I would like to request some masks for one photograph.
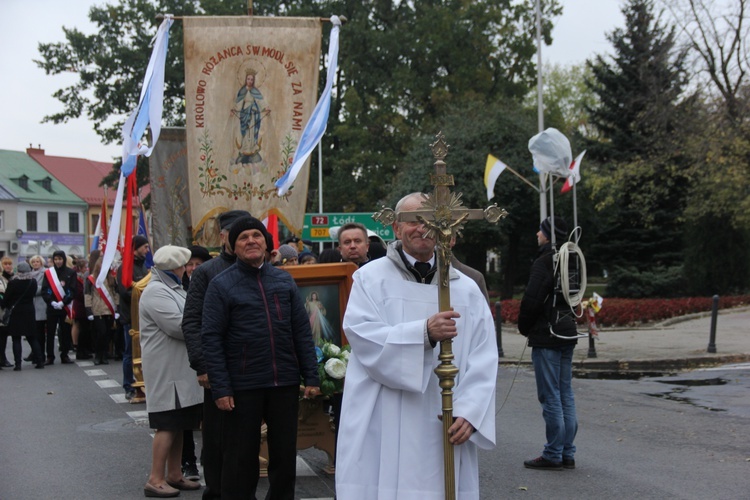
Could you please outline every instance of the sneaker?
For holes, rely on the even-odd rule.
[[[200,481],[200,474],[197,467],[196,463],[192,462],[185,462],[182,466],[182,472],[184,477],[189,480],[194,481]]]
[[[571,458],[563,458],[562,463],[563,468],[566,469],[575,469],[575,460]]]
[[[125,396],[126,400],[130,401],[131,400],[135,397],[136,393],[137,392],[133,389],[131,389],[126,391]]]
[[[527,468],[541,470],[562,470],[563,466],[561,462],[553,462],[546,459],[542,456],[533,459],[524,461],[524,466]]]

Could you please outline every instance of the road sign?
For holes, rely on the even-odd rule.
[[[303,229],[302,234],[302,239],[306,239],[314,242],[322,242],[331,241],[330,229],[334,227],[338,227],[351,222],[359,223],[375,233],[384,240],[388,241],[394,239],[393,231],[391,227],[384,227],[379,222],[372,220],[372,213],[367,212],[363,213],[335,213],[313,214],[305,214]]]

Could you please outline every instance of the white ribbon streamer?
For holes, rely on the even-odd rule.
[[[284,196],[289,190],[310,154],[321,139],[326,129],[330,109],[331,91],[336,72],[339,46],[339,34],[341,22],[338,16],[331,16],[330,20],[333,25],[330,35],[329,43],[327,81],[324,90],[301,135],[297,151],[292,165],[287,171],[275,184],[278,189],[278,196]]]

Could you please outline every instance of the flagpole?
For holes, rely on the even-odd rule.
[[[318,173],[318,183],[319,213],[322,214],[324,209],[323,202],[323,169],[322,140],[322,136],[318,146],[318,162],[319,166]],[[320,240],[318,254],[322,253],[324,244]]]
[[[512,168],[506,165],[505,168],[515,175],[527,184],[533,189],[537,191],[538,193],[541,190],[530,181],[523,176]]]
[[[543,133],[544,127],[543,104],[543,85],[542,62],[541,31],[541,11],[540,0],[536,0],[536,26],[537,48],[537,68],[538,72],[537,79],[537,94],[538,116],[538,131]],[[540,212],[540,222],[547,218],[547,207],[545,195],[545,173],[539,173],[539,188],[540,198],[539,202]]]
[[[577,195],[575,178],[574,177],[574,181],[572,189],[573,193],[573,215],[574,221],[573,227],[576,228],[578,227],[577,205]]]

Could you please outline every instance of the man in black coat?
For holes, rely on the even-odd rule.
[[[196,268],[191,277],[183,314],[182,328],[191,367],[196,371],[199,383],[204,389],[204,403],[203,410],[201,463],[203,468],[206,486],[202,499],[221,498],[222,451],[221,446],[221,418],[223,414],[216,406],[212,396],[204,359],[201,338],[203,304],[209,283],[213,278],[232,265],[236,259],[231,247],[227,243],[228,234],[233,222],[242,216],[250,216],[249,212],[242,210],[230,210],[219,215],[220,239],[222,246],[220,255]]]
[[[309,320],[302,297],[293,279],[288,273],[265,262],[268,234],[262,223],[253,217],[243,217],[234,222],[229,234],[229,243],[237,257],[236,263],[214,278],[209,284],[204,301],[201,339],[214,402],[223,413],[223,452],[222,495],[226,498],[254,498],[259,476],[260,426],[264,420],[268,427],[269,477],[268,498],[294,498],[296,471],[296,446],[300,379],[304,380],[304,398],[319,394],[319,382],[315,349]]]
[[[47,320],[47,357],[46,364],[51,365],[54,361],[54,336],[57,329],[59,340],[59,351],[61,363],[68,364],[73,362],[69,357],[69,352],[72,347],[71,327],[72,323],[72,311],[71,306],[78,282],[75,271],[67,267],[67,257],[64,251],[58,250],[53,253],[53,267],[46,270],[42,288],[42,296],[47,306],[46,312]]]
[[[131,286],[127,287],[123,286],[122,265],[117,272],[117,291],[120,298],[118,308],[120,317],[119,321],[123,328],[124,339],[123,358],[123,387],[128,401],[137,395],[132,385],[135,381],[133,370],[132,355],[132,339],[130,335],[131,323],[131,311],[132,285],[144,278],[150,272],[146,265],[146,257],[149,251],[149,243],[147,238],[141,235],[137,235],[132,238],[133,260]]]
[[[552,221],[549,217],[541,223],[537,236],[539,251],[531,269],[529,281],[521,302],[518,323],[519,332],[528,338],[528,344],[532,349],[532,358],[537,386],[537,394],[542,407],[546,428],[546,443],[541,456],[524,462],[525,467],[538,470],[556,470],[576,468],[574,457],[576,448],[573,443],[578,428],[572,382],[572,360],[577,336],[576,325],[569,307],[558,293],[556,298],[555,254],[550,241],[553,233]],[[554,220],[554,233],[557,244],[567,240],[567,225],[561,217],[556,216]]]

